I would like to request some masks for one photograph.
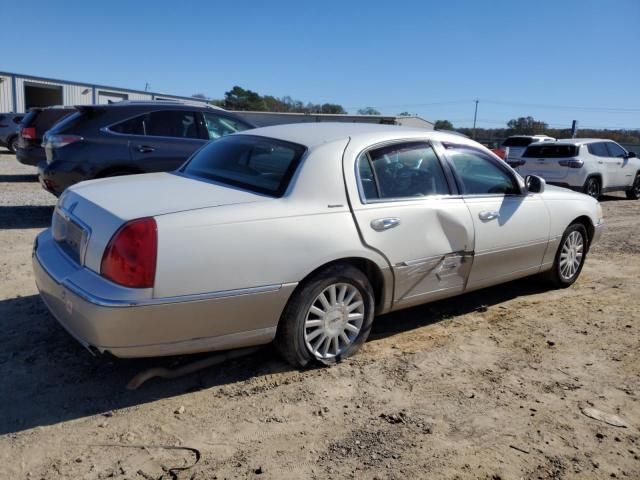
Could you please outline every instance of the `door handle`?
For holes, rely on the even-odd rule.
[[[375,219],[371,221],[370,225],[373,230],[380,232],[396,227],[400,224],[400,219],[395,217],[390,217],[392,218],[387,218]]]
[[[143,145],[138,145],[136,148],[137,151],[141,153],[150,153],[155,151],[155,148],[149,146]]]
[[[480,212],[478,216],[479,216],[480,220],[485,221],[490,221],[499,218],[500,214],[498,212],[494,211],[482,211],[484,212]]]
[[[603,164],[603,161],[598,161],[598,164]]]

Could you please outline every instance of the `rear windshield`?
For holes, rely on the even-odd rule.
[[[278,197],[283,195],[294,173],[305,150],[303,146],[270,138],[248,135],[231,135],[209,143],[197,152],[181,170],[188,175],[219,182]]]
[[[578,146],[572,145],[540,144],[529,146],[523,155],[523,157],[550,158],[561,158],[574,157],[578,155]]]
[[[66,116],[55,124],[55,127],[50,130],[51,133],[58,133],[69,132],[75,128],[80,124],[90,115],[100,114],[91,110],[87,111],[82,111],[74,110],[70,115]]]
[[[36,129],[36,135],[41,136],[60,120],[76,111],[75,109],[62,109],[54,108],[52,109],[44,109],[38,113],[33,122]]]
[[[523,137],[510,137],[512,138],[507,138],[503,143],[502,145],[508,147],[525,147],[529,145],[533,142],[533,138]]]

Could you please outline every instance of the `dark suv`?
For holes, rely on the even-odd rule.
[[[57,122],[76,111],[75,107],[61,106],[54,106],[45,108],[34,108],[30,109],[23,119],[20,125],[16,153],[17,160],[23,164],[35,166],[46,159],[44,150],[42,146],[43,137],[46,131],[53,127]]]
[[[10,150],[14,154],[17,147],[19,127],[20,122],[23,120],[24,114],[7,113],[3,114],[0,114],[0,146],[4,146]]]
[[[254,128],[252,124],[225,110],[204,105],[163,101],[124,101],[106,105],[77,106],[77,111],[58,124],[46,134],[43,143],[46,154],[46,162],[39,165],[39,180],[44,188],[58,197],[68,186],[84,180],[122,175],[175,170],[196,150],[208,141],[239,131]]]

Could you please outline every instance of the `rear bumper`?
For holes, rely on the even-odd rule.
[[[34,246],[33,266],[37,287],[44,302],[52,314],[65,329],[83,345],[93,351],[109,352],[118,357],[146,357],[183,354],[243,347],[264,344],[273,340],[281,313],[296,285],[290,284],[167,299],[141,299],[127,298],[122,292],[131,291],[115,285],[83,267],[77,266],[59,250],[48,230],[39,235]],[[121,291],[120,298],[105,298],[104,293],[110,289],[115,293]],[[131,295],[140,295],[134,291]]]
[[[38,178],[41,185],[44,189],[56,196],[60,196],[66,188],[79,182],[87,179],[85,173],[79,170],[78,165],[59,162],[47,164],[46,160],[38,163]]]
[[[25,165],[36,166],[41,162],[45,162],[46,160],[44,149],[40,147],[20,147],[20,145],[16,151],[16,159],[21,163]]]

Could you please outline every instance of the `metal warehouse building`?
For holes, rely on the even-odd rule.
[[[272,112],[250,111],[236,111],[237,114],[252,122],[258,127],[272,125],[295,123],[320,122],[374,123],[381,124],[398,125],[417,128],[421,128],[427,130],[434,130],[434,123],[417,116],[398,116],[376,115],[325,114],[313,113],[292,113]]]
[[[43,107],[57,105],[72,105],[103,104],[123,100],[173,100],[206,101],[195,98],[106,86],[26,75],[16,73],[0,72],[0,112],[24,113],[33,107]]]

